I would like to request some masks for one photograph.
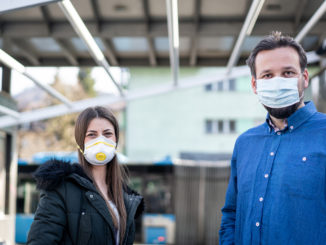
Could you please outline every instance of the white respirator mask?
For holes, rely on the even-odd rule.
[[[101,135],[101,136],[98,137],[85,143],[84,148],[84,152],[83,154],[86,160],[90,163],[94,165],[104,165],[111,161],[114,157],[116,153],[116,143],[113,141]]]

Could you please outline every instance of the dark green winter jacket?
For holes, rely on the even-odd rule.
[[[34,221],[29,232],[27,244],[34,245],[68,244],[81,245],[104,245],[115,244],[115,230],[111,216],[109,212],[105,201],[98,192],[79,164],[71,164],[61,161],[53,160],[44,164],[36,171],[35,176],[39,190],[41,188],[40,199],[35,215]],[[142,213],[143,209],[143,198],[136,193],[128,189],[124,194],[124,199],[127,215],[127,225],[123,244],[133,244],[135,231],[134,219]]]

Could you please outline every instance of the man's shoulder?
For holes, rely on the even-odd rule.
[[[315,125],[313,126],[317,126],[322,128],[326,128],[326,114],[321,112],[317,112],[309,119],[311,120],[307,121],[311,123]]]
[[[321,112],[317,112],[314,114],[314,118],[321,120],[326,121],[326,114]]]
[[[240,135],[238,138],[239,139],[250,137],[261,136],[259,135],[264,135],[266,134],[268,129],[267,130],[268,125],[267,127],[266,123],[263,123],[259,125],[254,127],[250,128],[241,134]]]

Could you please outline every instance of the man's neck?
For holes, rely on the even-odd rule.
[[[276,118],[271,115],[270,114],[270,118],[275,127],[279,130],[283,130],[286,127],[287,123],[287,119],[280,119]]]
[[[283,119],[279,119],[270,115],[270,117],[273,123],[278,129],[283,130],[287,125],[287,118]],[[305,106],[304,102],[301,102],[297,109],[297,110]]]

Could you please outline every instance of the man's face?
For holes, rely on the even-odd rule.
[[[252,77],[252,87],[253,91],[257,94],[256,89],[256,79],[264,79],[268,80],[274,77],[295,78],[298,78],[298,86],[299,96],[301,97],[303,93],[304,89],[308,87],[308,73],[306,68],[302,74],[300,66],[299,57],[297,52],[294,48],[290,47],[282,47],[271,50],[266,50],[262,51],[257,54],[255,64],[256,74],[256,78]],[[271,115],[277,118],[286,118],[292,114],[300,105],[303,105],[303,97],[299,102],[293,105],[287,107],[281,108],[275,108],[265,107]]]

